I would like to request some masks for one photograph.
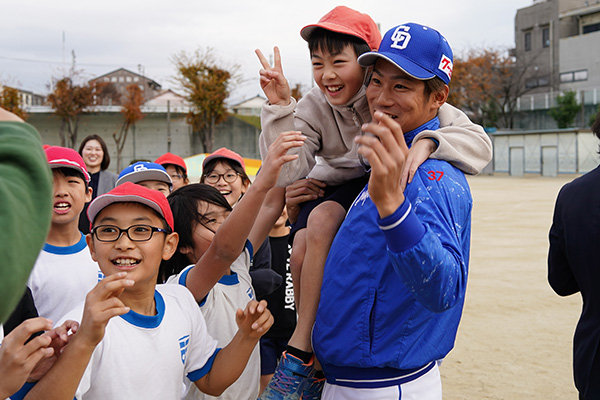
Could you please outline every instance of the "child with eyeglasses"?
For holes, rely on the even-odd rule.
[[[179,234],[179,242],[174,256],[162,263],[162,275],[172,282],[186,286],[193,294],[206,320],[209,334],[217,339],[219,347],[225,344],[236,334],[234,311],[256,298],[249,272],[250,263],[257,245],[264,241],[276,219],[272,219],[269,210],[261,209],[268,191],[273,188],[284,161],[292,161],[296,156],[283,156],[288,148],[301,146],[304,138],[296,132],[288,132],[281,135],[270,149],[258,177],[233,209],[223,195],[215,188],[205,184],[190,184],[175,191],[167,198],[173,212],[175,232]],[[235,400],[256,399],[259,391],[260,360],[258,344],[254,349],[246,368],[238,380],[218,398]],[[188,380],[189,398],[199,398],[197,391]],[[235,173],[222,171],[231,178]]]
[[[177,247],[178,235],[174,232],[173,216],[167,200],[160,192],[127,182],[94,200],[88,208],[88,215],[93,227],[87,240],[93,259],[97,261],[106,277],[89,292],[85,301],[64,316],[80,322],[79,327],[52,368],[27,395],[27,399],[96,399],[141,398],[181,399],[183,392],[182,380],[186,377],[205,393],[219,395],[239,377],[259,339],[272,325],[273,319],[264,302],[248,302],[244,309],[233,310],[238,330],[229,343],[221,349],[207,331],[206,323],[190,292],[179,285],[156,285],[161,260],[170,258]]]
[[[200,181],[216,188],[225,198],[231,207],[235,207],[252,183],[246,171],[244,159],[238,153],[223,147],[208,155],[203,161],[203,168]],[[250,273],[257,298],[261,299],[275,291],[282,283],[282,277],[271,269],[271,251],[269,241],[265,239],[262,243],[254,243],[257,248],[253,257],[250,268]],[[281,211],[276,210],[275,214],[279,215]]]
[[[167,152],[155,160],[155,164],[156,163],[164,167],[171,179],[173,184],[173,190],[175,190],[190,183],[187,173],[187,166],[183,158],[173,153]]]

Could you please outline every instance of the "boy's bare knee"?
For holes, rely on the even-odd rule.
[[[344,208],[338,203],[332,201],[328,201],[321,204],[311,211],[307,221],[307,240],[316,241],[320,241],[334,236],[343,221],[346,212]]]

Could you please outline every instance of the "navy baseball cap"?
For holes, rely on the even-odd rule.
[[[392,63],[409,75],[419,80],[428,80],[437,76],[446,84],[450,83],[453,66],[453,54],[450,46],[445,38],[437,31],[429,27],[414,23],[408,23],[394,27],[386,32],[378,50],[362,54],[358,59],[359,64],[366,67],[374,65],[378,58],[382,58]]]
[[[116,183],[116,186],[126,182],[139,183],[139,182],[151,180],[165,182],[172,188],[172,181],[169,175],[163,166],[159,164],[150,162],[137,162],[122,170]]]

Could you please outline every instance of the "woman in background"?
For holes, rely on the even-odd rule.
[[[86,165],[86,167],[91,177],[90,186],[93,190],[92,195],[92,200],[98,196],[106,193],[113,189],[118,178],[118,175],[107,170],[110,163],[110,156],[108,152],[107,145],[99,135],[90,135],[83,139],[79,148],[79,153],[82,157]],[[90,224],[87,215],[87,210],[89,203],[87,203],[82,211],[80,215],[79,226],[80,231],[85,234],[89,233]]]

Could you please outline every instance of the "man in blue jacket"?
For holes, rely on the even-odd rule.
[[[357,138],[361,153],[371,165],[370,180],[353,204],[332,245],[324,272],[320,303],[313,333],[314,350],[327,379],[322,399],[442,399],[441,382],[436,360],[444,359],[453,346],[462,312],[467,281],[472,201],[468,184],[462,172],[445,161],[429,159],[420,166],[404,192],[400,180],[412,138],[424,129],[434,130],[440,128],[436,110],[446,101],[452,70],[452,51],[444,37],[433,29],[418,24],[410,23],[395,27],[386,33],[378,51],[366,53],[359,57],[360,65],[374,68],[366,92],[374,122],[362,127],[367,134]]]

